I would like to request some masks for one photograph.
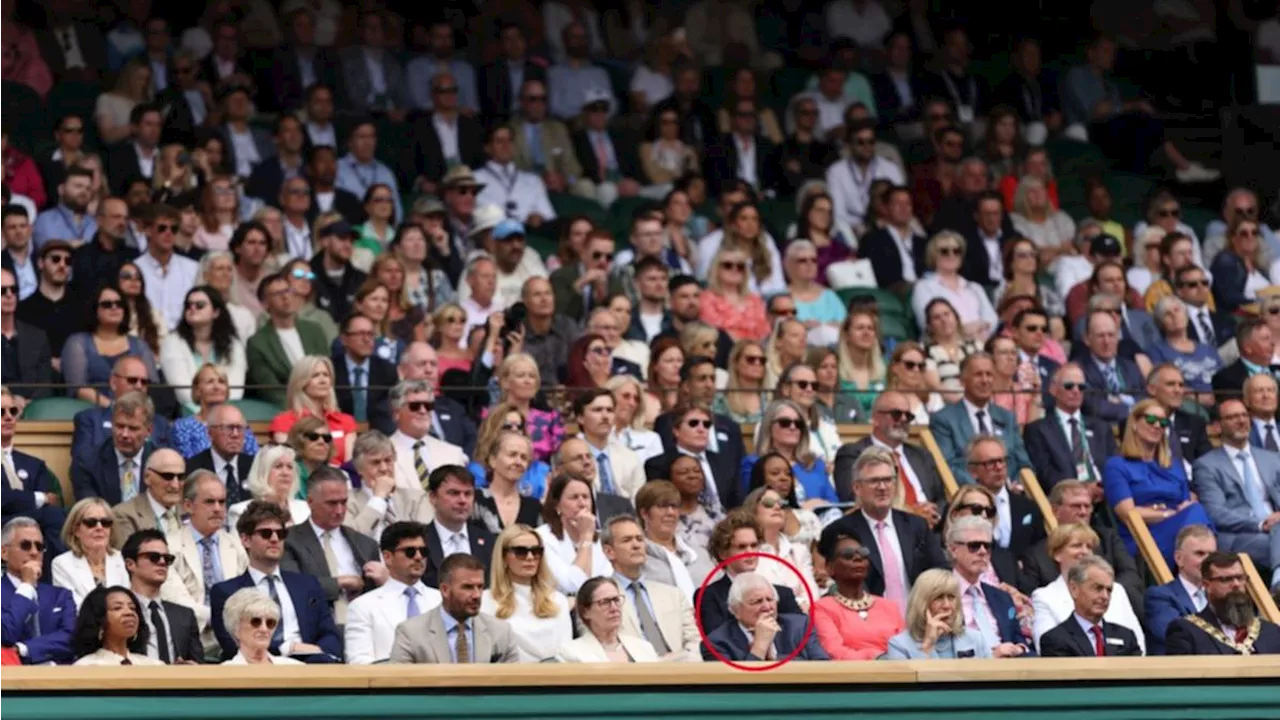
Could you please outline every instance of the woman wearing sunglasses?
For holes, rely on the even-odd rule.
[[[756,428],[756,454],[743,459],[742,478],[749,479],[759,458],[772,453],[780,455],[790,463],[797,481],[796,493],[800,504],[807,505],[838,502],[838,498],[831,480],[825,457],[811,450],[811,435],[806,414],[797,403],[782,398],[769,404]]]
[[[1219,311],[1225,313],[1234,313],[1240,306],[1256,299],[1258,291],[1272,283],[1267,274],[1269,267],[1262,265],[1267,251],[1261,240],[1260,226],[1257,220],[1236,217],[1228,228],[1225,247],[1214,259],[1208,271],[1212,278],[1212,292]]]
[[[806,613],[810,613],[810,597],[817,598],[819,594],[814,576],[813,559],[807,545],[792,542],[784,532],[787,521],[785,502],[782,495],[768,487],[760,487],[748,494],[740,510],[753,518],[761,530],[759,551],[782,559],[799,570],[799,575],[785,564],[771,557],[760,558],[756,571],[764,575],[773,584],[789,588],[794,594],[799,607]]]
[[[985,341],[998,324],[998,318],[984,287],[961,276],[967,244],[965,239],[953,231],[945,230],[931,237],[926,247],[926,264],[930,271],[913,286],[911,304],[919,327],[927,327],[926,307],[936,298],[946,299],[959,315],[961,335],[967,340]]]
[[[158,378],[157,364],[151,349],[144,341],[129,334],[130,312],[120,288],[113,285],[104,285],[97,290],[89,305],[85,332],[78,332],[69,336],[61,350],[62,368],[68,391],[72,396],[103,407],[109,407],[113,399],[108,383],[116,360],[125,355],[137,356],[146,365],[148,382],[156,382]]]
[[[888,369],[887,389],[901,392],[908,400],[912,417],[911,424],[925,426],[929,425],[929,415],[941,409],[945,404],[939,393],[930,391],[930,383],[925,350],[920,344],[913,341],[905,341],[897,344],[891,357]]]
[[[161,345],[160,363],[167,382],[175,385],[176,398],[190,412],[198,410],[200,406],[193,397],[194,381],[198,370],[206,366],[223,368],[229,382],[228,397],[236,401],[243,397],[246,366],[244,340],[238,336],[222,295],[209,286],[197,286],[186,292],[183,315],[174,333],[167,335]]]
[[[725,414],[737,424],[756,424],[768,402],[769,394],[764,389],[766,357],[764,346],[756,340],[739,340],[734,345],[729,355],[728,385],[724,392],[717,393],[711,409],[718,414]]]
[[[551,657],[555,650],[574,638],[570,602],[558,589],[545,558],[545,549],[539,536],[528,524],[518,523],[508,526],[496,538],[490,572],[490,586],[482,595],[480,612],[505,620],[511,626],[521,662],[540,662]]]
[[[250,498],[227,508],[227,525],[233,528],[250,503],[255,500],[272,503],[283,509],[290,519],[289,526],[295,526],[306,522],[310,517],[310,507],[302,498],[305,490],[300,479],[294,450],[284,445],[270,445],[255,456],[245,484],[250,494]],[[312,435],[319,435],[323,430],[319,429]],[[321,444],[321,440],[312,443]]]
[[[1135,508],[1148,526],[1151,534],[1170,567],[1175,566],[1174,551],[1178,532],[1187,525],[1198,524],[1214,528],[1213,522],[1203,507],[1192,495],[1183,463],[1173,461],[1168,438],[1169,419],[1164,408],[1156,399],[1146,399],[1135,404],[1127,418],[1119,456],[1110,458],[1102,468],[1102,478],[1105,496],[1118,518],[1122,518]],[[1120,522],[1117,528],[1131,556],[1138,557],[1138,549],[1126,523]]]
[[[264,593],[254,588],[244,588],[234,593],[227,600],[223,610],[224,627],[229,628],[238,648],[238,652],[223,664],[238,665],[265,664],[299,665],[301,661],[285,656],[272,655],[268,650],[274,633],[281,622],[280,607]]]
[[[92,497],[83,499],[73,505],[62,528],[61,538],[68,550],[52,560],[52,584],[70,590],[78,607],[95,587],[129,585],[129,578],[122,555],[110,546],[110,538],[114,520],[110,505],[101,498]]]
[[[309,477],[317,468],[331,463],[334,453],[334,442],[333,437],[323,419],[312,417],[306,417],[301,419],[290,429],[286,445],[295,451],[296,467],[300,483],[299,498],[304,497]]]
[[[813,614],[816,632],[820,643],[832,660],[875,660],[887,651],[889,639],[904,630],[903,613],[892,601],[866,592],[865,584],[870,568],[870,551],[856,538],[844,532],[825,533],[817,549],[825,559],[834,589],[817,601]]]
[[[775,400],[789,400],[797,407],[807,426],[809,445],[817,457],[823,458],[826,468],[833,468],[835,455],[841,444],[838,429],[834,421],[825,415],[817,401],[818,386],[817,375],[812,368],[802,362],[795,362],[784,369],[777,383]]]
[[[290,262],[283,271],[289,280],[291,289],[296,297],[301,299],[302,303],[296,317],[319,325],[327,342],[332,343],[338,335],[338,327],[330,313],[318,307],[315,301],[317,293],[315,275],[306,259],[298,259]]]
[[[146,655],[149,631],[143,620],[138,599],[127,586],[127,581],[123,583],[113,583],[91,589],[80,607],[72,640],[74,655],[79,658],[74,665],[109,666],[128,665],[157,666],[165,664]]]
[[[722,247],[716,254],[709,269],[708,288],[701,296],[700,309],[700,319],[713,327],[723,330],[736,340],[747,339],[756,340],[767,336],[769,329],[763,299],[759,294],[750,292],[748,281],[749,264],[747,253],[741,249]]]
[[[545,489],[546,478],[550,469],[545,463],[537,462],[541,467],[533,471],[532,446],[521,425],[504,423],[498,427],[497,435],[485,444],[483,455],[478,442],[476,457],[482,459],[484,476],[488,483],[477,496],[474,513],[482,517],[493,533],[516,524],[536,525],[541,518],[542,505],[539,499]],[[516,413],[508,413],[508,419]]]
[[[160,309],[152,305],[146,291],[146,280],[136,264],[132,262],[122,264],[117,276],[117,286],[122,295],[129,312],[128,334],[132,337],[142,340],[153,353],[158,353],[160,345],[169,330],[169,325]]]

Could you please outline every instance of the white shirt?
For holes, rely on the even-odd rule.
[[[286,251],[291,258],[309,260],[314,253],[311,235],[311,229],[305,221],[300,227],[296,227],[286,219],[282,222],[285,229]]]
[[[886,228],[891,237],[895,239],[895,246],[898,251],[902,268],[902,274],[904,281],[915,282],[918,278],[915,267],[915,261],[912,250],[913,237],[910,229],[903,233],[893,226],[889,225]]]
[[[88,66],[78,41],[78,37],[73,25],[68,24],[54,29],[53,33],[58,44],[64,55],[66,69],[84,68]]]
[[[1002,254],[1002,232],[988,238],[979,228],[978,233],[988,258],[989,277],[992,282],[999,283],[1003,281]]]
[[[1079,410],[1071,414],[1065,413],[1060,408],[1055,410],[1055,416],[1067,440],[1068,447],[1074,452],[1075,448],[1072,444],[1071,420],[1075,420],[1079,429],[1084,449],[1085,461],[1089,463],[1093,478],[1100,481],[1101,477],[1097,464],[1097,459],[1092,457],[1092,452],[1088,442],[1089,433],[1084,420]],[[1079,479],[1083,481],[1086,477],[1082,475]]]
[[[486,185],[477,197],[477,204],[493,204],[504,210],[508,217],[524,222],[532,215],[537,214],[545,220],[554,220],[556,216],[542,179],[535,174],[518,170],[514,164],[500,165],[494,162],[489,162],[475,172],[477,179]]]
[[[147,253],[140,256],[134,261],[143,277],[145,284],[147,298],[153,307],[159,309],[165,319],[169,330],[175,329],[183,316],[185,295],[195,285],[199,272],[199,264],[195,261],[175,253],[169,259],[167,266],[163,265],[151,254]]]
[[[591,554],[591,574],[585,573],[573,563],[577,555],[577,551],[567,533],[563,538],[556,537],[549,525],[542,524],[535,531],[541,539],[546,550],[545,557],[559,590],[567,596],[577,593],[578,589],[592,576],[613,576],[612,565],[605,556],[598,540],[592,543]]]
[[[1192,601],[1197,613],[1202,612],[1207,605],[1207,597],[1204,597],[1204,589],[1192,583],[1184,576],[1180,573],[1177,578],[1182,587]]]
[[[437,114],[432,114],[432,123],[440,142],[442,154],[448,165],[459,161],[460,155],[458,141],[458,133],[457,116],[450,122]]]
[[[143,176],[149,179],[154,176],[154,170],[157,153],[154,149],[148,156],[144,151],[144,149],[135,142],[133,145],[138,162],[140,170]]]
[[[817,105],[819,113],[818,134],[825,136],[830,130],[844,125],[844,112],[850,101],[844,96],[843,91],[836,99],[829,99],[822,93],[816,90],[804,94],[804,97],[812,99]]]
[[[460,300],[458,304],[467,313],[466,325],[458,346],[465,348],[472,330],[477,327],[484,326],[487,322],[490,315],[504,310],[496,294],[488,306],[481,306],[471,297]]]
[[[757,144],[754,138],[744,138],[736,134],[732,136],[737,150],[738,164],[736,170],[738,178],[748,183],[755,188],[759,188],[759,180],[757,170]]]
[[[864,511],[860,511],[871,530],[872,537],[882,558],[889,552],[895,555],[901,576],[902,587],[909,593],[911,585],[907,576],[904,557],[895,528],[892,510],[887,514],[883,521],[876,520]],[[881,544],[877,525],[881,522],[885,523],[884,534],[888,541],[888,547]]]
[[[306,132],[313,146],[322,146],[337,147],[337,143],[335,127],[332,123],[323,126],[313,122],[306,122]]]
[[[440,541],[443,552],[443,557],[458,553],[471,554],[471,549],[467,527],[465,522],[461,530],[454,532],[445,527],[439,522],[434,522],[433,526]]]
[[[300,335],[296,326],[286,328],[276,328],[276,332],[280,340],[283,349],[287,357],[291,363],[296,363],[302,359],[306,354],[301,341]]]
[[[235,153],[236,165],[235,171],[239,177],[246,178],[251,174],[253,169],[262,159],[251,131],[247,129],[242,132],[237,132],[228,125],[227,132],[232,141]]]
[[[868,209],[870,188],[876,180],[888,180],[894,185],[905,185],[905,180],[901,170],[897,165],[877,156],[864,167],[849,159],[840,159],[826,169],[826,180],[833,203],[834,220],[856,227],[863,223]]]
[[[322,548],[324,544],[325,535],[329,536],[330,544],[337,563],[338,575],[348,575],[361,576],[363,572],[356,560],[352,548],[339,529],[325,530],[315,524],[313,519],[308,522]]]
[[[276,593],[279,599],[283,637],[279,650],[280,655],[285,656],[290,655],[294,644],[301,642],[300,628],[297,614],[287,588],[277,567],[274,573]],[[248,571],[254,587],[270,598],[270,590],[266,575],[254,567],[249,567]]]
[[[165,519],[169,514],[170,510],[159,503],[149,491],[144,489],[140,491],[146,496],[149,505],[156,519],[156,527],[163,532],[169,530],[166,526]]]
[[[556,649],[573,639],[573,630],[567,598],[560,592],[554,590],[550,598],[560,611],[551,617],[545,618],[537,617],[533,611],[531,586],[513,583],[515,607],[513,614],[505,620],[510,626],[518,650],[520,662],[540,662],[554,655]],[[495,617],[498,609],[491,590],[485,590],[481,602],[480,612]]]
[[[160,622],[163,626],[168,643],[167,651],[171,662],[176,661],[175,652],[173,645],[173,632],[160,597],[150,598],[145,597],[135,591],[134,594],[141,608],[142,614],[142,619],[147,625],[149,633],[146,656],[160,661],[160,656],[157,630],[152,621],[151,603],[155,602],[158,606]]]
[[[888,450],[896,456],[899,464],[904,474],[916,493],[917,498],[923,501],[927,499],[927,497],[923,487],[906,456],[902,444],[895,448],[889,446],[881,441],[872,434],[871,441],[874,446]]]
[[[1240,449],[1224,445],[1222,447],[1233,461],[1233,465],[1240,476],[1242,483],[1250,479],[1256,491],[1261,499],[1268,515],[1275,511],[1269,501],[1267,488],[1262,484],[1260,471],[1257,465],[1253,449],[1248,447]],[[1246,473],[1240,458],[1240,452],[1247,452],[1248,472]]]
[[[994,530],[994,538],[999,546],[1007,549],[1010,542],[1012,530],[1012,522],[1009,491],[1007,487],[1002,487],[1000,491],[995,495],[997,515]]]

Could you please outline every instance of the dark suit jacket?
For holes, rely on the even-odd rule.
[[[1219,642],[1183,617],[1173,621],[1168,628],[1166,640],[1166,651],[1168,655],[1231,655],[1238,654],[1235,650]],[[1280,626],[1263,620],[1261,624],[1261,631],[1253,644],[1254,654],[1280,654]],[[1211,607],[1207,607],[1199,616],[1213,626],[1217,627],[1219,622]]]
[[[1251,375],[1241,359],[1237,361],[1221,369],[1214,374],[1211,382],[1213,391],[1218,397],[1218,402],[1233,398],[1240,399],[1244,383]]]
[[[216,99],[218,95],[219,86],[228,80],[219,76],[215,56],[211,53],[201,62],[200,69],[201,78],[208,83]],[[255,68],[249,58],[242,53],[235,61],[232,74],[242,73],[251,78],[256,78]]]
[[[276,149],[273,139],[268,131],[262,128],[250,125],[248,130],[254,142],[261,163],[270,162],[276,155]],[[224,144],[224,163],[234,171],[237,167],[237,159],[235,153],[235,146],[231,139],[231,132],[229,126],[223,125],[213,129],[221,137]]]
[[[346,190],[334,187],[333,191],[334,195],[332,210],[339,213],[351,224],[357,224],[365,221],[366,213],[359,197]],[[315,191],[313,187],[310,206],[308,213],[308,221],[313,223],[320,213]]]
[[[227,506],[249,498],[248,480],[254,457],[248,454],[240,453],[236,458],[236,471],[237,488],[227,487]],[[217,473],[211,447],[186,460],[186,469],[188,474],[200,469]],[[219,476],[225,483],[226,477],[221,475]]]
[[[434,405],[434,411],[444,434],[443,440],[462,448],[465,454],[470,457],[474,451],[477,435],[476,425],[468,415],[462,404],[451,398],[443,396],[437,396]]]
[[[962,233],[966,242],[966,248],[961,269],[961,275],[971,281],[989,288],[992,284],[990,276],[991,259],[976,224],[971,222]],[[1000,248],[1018,235],[1002,231],[999,241]]]
[[[704,155],[707,168],[706,175],[709,181],[708,191],[718,197],[722,185],[738,176],[739,160],[738,144],[735,136],[727,133],[707,147]],[[755,170],[758,186],[761,192],[778,187],[780,179],[775,171],[777,167],[768,162],[775,149],[774,144],[758,132],[756,137]]]
[[[44,332],[35,326],[15,319],[15,327],[16,333],[13,339],[4,341],[4,349],[6,353],[13,352],[17,374],[12,376],[5,374],[0,381],[16,394],[32,400],[48,397],[52,394],[51,384],[53,380],[51,361],[52,354],[48,339]],[[28,382],[34,385],[43,385],[43,387],[26,386]]]
[[[784,614],[780,612],[777,619],[781,629],[772,641],[779,661],[785,660],[795,652],[794,660],[831,660],[817,640],[817,632],[809,632],[806,643],[806,633],[809,618],[803,614]],[[708,649],[713,647],[721,656],[733,661],[762,661],[766,659],[752,655],[748,639],[735,619],[725,623],[715,630],[710,632],[702,649],[703,659],[709,661],[719,659]]]
[[[1151,655],[1165,655],[1165,644],[1168,631],[1175,620],[1196,613],[1195,604],[1184,588],[1179,578],[1175,577],[1171,582],[1146,589],[1144,623],[1149,638],[1147,646]]]
[[[1080,626],[1073,614],[1062,623],[1042,636],[1039,645],[1040,657],[1097,657],[1094,638],[1088,636]],[[1141,656],[1142,652],[1135,634],[1129,629],[1117,624],[1103,621],[1104,647],[1106,656]]]
[[[1115,581],[1125,588],[1135,612],[1140,618],[1143,614],[1145,582],[1142,571],[1133,556],[1129,555],[1122,540],[1113,528],[1091,523],[1091,528],[1099,535],[1100,543],[1095,554],[1109,562],[1115,571]],[[1047,540],[1040,540],[1021,556],[1021,573],[1027,585],[1033,589],[1042,587],[1057,579],[1060,574],[1058,566],[1048,554]]]
[[[196,122],[195,114],[183,91],[177,85],[171,84],[157,95],[155,101],[161,110],[163,126],[161,144],[178,143],[188,146],[197,145],[197,129],[204,125]],[[206,112],[206,122],[208,117]]]
[[[129,182],[137,178],[145,178],[143,174],[132,139],[126,139],[107,148],[106,153],[107,170],[112,193],[122,197]]]
[[[938,505],[945,516],[946,499],[941,477],[929,452],[908,443],[904,445],[904,452],[913,471],[920,483],[928,500]],[[868,436],[862,440],[841,446],[837,452],[834,464],[833,480],[838,497],[843,502],[853,502],[853,468],[857,459],[864,451],[873,446],[872,438]]]
[[[104,249],[96,235],[73,251],[71,291],[80,294],[87,295],[93,292],[102,278],[117,278],[120,269],[125,263],[135,260],[139,254],[138,250],[128,246],[121,242],[111,252]]]
[[[740,427],[727,417],[717,414],[714,418],[713,431],[719,444],[719,452],[707,452],[707,458],[712,471],[721,502],[726,510],[739,506],[743,498],[740,478],[742,461],[746,454]],[[676,444],[673,432],[673,419],[670,413],[665,413],[656,418],[654,428],[662,440],[665,454],[645,462],[646,478],[656,478],[654,471],[663,466],[657,461],[666,462],[677,453]]]
[[[876,280],[879,286],[887,289],[904,282],[902,261],[897,246],[897,242],[887,229],[878,228],[867,235],[860,244],[861,256],[871,261]],[[911,253],[917,278],[921,276],[925,267],[924,255],[927,239],[923,236],[913,236]]]
[[[113,507],[122,501],[121,480],[113,439],[109,438],[93,452],[74,456],[72,460],[71,473],[74,494],[77,500],[89,497],[100,497]],[[150,454],[154,451],[155,447],[148,441],[139,455],[135,481],[138,488],[142,488],[143,469]]]
[[[551,274],[550,279],[555,299],[556,313],[567,317],[578,323],[585,321],[588,309],[584,307],[583,293],[574,290],[574,286],[581,274],[579,263],[570,263],[559,268]],[[621,278],[615,274],[610,274],[607,287],[607,296],[625,293]],[[603,306],[605,303],[602,299],[595,307]]]
[[[495,538],[481,522],[469,521],[467,525],[467,534],[471,547],[471,554],[485,565],[485,581],[487,587],[489,580],[489,568],[491,564],[493,547]],[[435,521],[427,524],[426,535],[429,563],[422,580],[428,587],[439,588],[439,570],[445,558]]]
[[[75,33],[78,46],[88,70],[95,73],[103,72],[107,66],[106,42],[102,33],[94,26],[81,22],[73,22],[71,25]],[[51,29],[37,32],[36,38],[40,53],[57,80],[67,71],[65,54],[60,41]],[[92,121],[92,117],[85,120]]]
[[[1171,429],[1176,435],[1178,442],[1171,450],[1179,454],[1188,462],[1192,462],[1215,448],[1208,437],[1206,422],[1202,418],[1179,409],[1174,411],[1171,420]]]
[[[998,632],[1002,642],[1029,645],[1021,630],[1014,601],[1010,595],[1001,589],[986,583],[982,583],[982,592],[996,620]]]
[[[1057,91],[1058,83],[1054,73],[1045,70],[1037,77],[1029,81],[1018,73],[1012,74],[995,89],[994,102],[1007,105],[1015,109],[1023,123],[1043,121],[1044,116],[1060,109]],[[1037,114],[1033,99],[1039,94],[1039,113]]]
[[[94,455],[101,446],[112,439],[112,414],[110,408],[97,407],[79,411],[73,418],[73,458],[78,455]],[[155,447],[172,447],[170,422],[158,414],[154,419],[150,442]]]
[[[193,611],[188,607],[168,601],[162,601],[162,607],[169,625],[169,639],[173,647],[173,660],[187,660],[197,663],[204,662],[204,651],[200,636],[200,626]],[[150,612],[145,606],[142,613],[146,614]]]
[[[15,449],[12,454],[14,468],[17,475],[18,488],[11,488],[7,476],[7,470],[0,474],[4,475],[3,494],[3,521],[7,522],[11,516],[22,515],[33,517],[36,509],[34,493],[39,492],[43,493],[52,492],[58,487],[58,482],[43,460]]]
[[[1235,323],[1231,316],[1220,312],[1216,313],[1210,312],[1210,318],[1214,332],[1214,340],[1212,344],[1216,347],[1221,345],[1234,336]],[[1188,326],[1189,337],[1197,343],[1208,344],[1197,322],[1193,319]]]
[[[389,392],[399,381],[397,370],[390,362],[374,355],[369,358],[366,398],[367,419],[369,426],[389,436],[396,431],[396,425],[389,404]],[[354,416],[354,401],[350,387],[351,381],[344,352],[331,358],[334,364],[336,393],[340,409],[346,413]]]
[[[276,50],[271,61],[271,66],[268,72],[271,91],[269,98],[262,98],[269,109],[288,110],[299,108],[304,104],[306,87],[304,83],[298,55],[293,48],[286,46]],[[317,48],[312,60],[313,71],[317,82],[332,88],[337,87],[338,71],[337,59],[325,49]]]
[[[278,405],[283,405],[285,398],[284,388],[287,384],[292,365],[285,353],[274,325],[268,322],[249,338],[246,344],[247,375],[246,383],[251,385],[276,386],[271,389],[259,389],[254,393],[260,398]],[[304,352],[309,355],[328,355],[329,345],[320,326],[298,318],[295,323],[302,342]]]
[[[638,142],[622,133],[610,130],[608,134],[618,166],[617,171],[621,177],[644,180],[638,153]],[[572,133],[572,142],[574,151],[586,177],[597,183],[607,180],[601,172],[595,150],[585,130],[579,130]]]
[[[732,581],[728,576],[723,574],[721,578],[711,583],[697,593],[694,603],[700,625],[704,633],[709,635],[735,618],[729,610],[728,599]],[[803,615],[790,588],[774,585],[779,597],[777,611],[780,616],[788,614]]]
[[[596,513],[598,521],[602,525],[612,518],[623,515],[635,515],[635,510],[631,501],[624,497],[612,493],[600,492],[595,494]]]
[[[506,59],[499,59],[480,68],[478,82],[480,95],[481,117],[490,118],[493,123],[503,122],[510,116],[513,104],[513,99],[521,88],[512,88]],[[545,84],[548,78],[545,65],[528,60],[524,62],[523,81],[537,80]]]
[[[268,205],[279,208],[280,203],[279,199],[280,191],[286,176],[278,156],[264,161],[255,166],[245,184],[245,194],[251,197],[256,198]]]
[[[288,592],[298,623],[301,642],[317,645],[323,651],[323,655],[309,655],[304,658],[309,663],[340,663],[343,656],[343,642],[320,584],[315,578],[302,573],[280,570],[279,575]],[[223,661],[232,658],[237,653],[237,643],[223,623],[223,612],[227,599],[238,590],[254,587],[250,574],[247,572],[213,586],[209,592],[213,630],[222,649]],[[269,650],[278,654],[279,646],[273,646]]]
[[[872,74],[869,79],[876,105],[878,119],[881,125],[887,127],[899,121],[913,118],[918,114],[920,101],[926,97],[926,90],[918,73],[912,73],[908,81],[915,106],[905,109],[895,84],[886,72]]]
[[[910,586],[922,572],[929,569],[950,567],[937,536],[931,532],[923,519],[911,514],[892,509],[893,523],[903,555],[904,570]],[[869,549],[872,567],[865,584],[867,590],[876,595],[883,595],[885,591],[883,563],[872,528],[862,512],[858,511],[843,517],[823,529],[823,536],[836,533],[853,536],[865,547]]]
[[[1087,479],[1075,477],[1079,474],[1073,460],[1067,433],[1060,422],[1056,412],[1048,411],[1045,417],[1027,425],[1024,430],[1024,442],[1038,481],[1046,493],[1062,479]],[[1081,413],[1083,435],[1097,473],[1094,480],[1101,482],[1101,469],[1106,460],[1119,452],[1111,425],[1096,418],[1086,416]]]
[[[317,253],[311,260],[311,268],[316,277],[312,284],[316,289],[315,302],[317,307],[330,313],[336,323],[341,323],[351,312],[356,293],[368,275],[348,263],[340,281],[335,284],[328,275],[323,264],[323,253]]]
[[[0,628],[3,632],[2,645],[9,648],[20,642],[27,647],[28,657],[24,659],[24,664],[38,665],[50,662],[69,663],[75,660],[72,649],[72,637],[75,627],[77,610],[72,592],[43,582],[36,586],[38,603],[19,595],[6,574],[0,581]],[[34,625],[29,619],[36,615],[41,632],[38,636],[33,633]]]
[[[1014,556],[1019,556],[1040,540],[1046,537],[1043,518],[1035,502],[1024,495],[1009,492],[1011,520],[1011,537],[1007,548]]]
[[[1212,278],[1212,292],[1218,312],[1233,313],[1241,306],[1249,302],[1244,292],[1248,271],[1242,259],[1227,247],[1215,257],[1209,268]]]
[[[281,561],[281,569],[311,576],[317,580],[328,602],[332,605],[339,597],[341,590],[337,580],[330,574],[320,542],[316,536],[312,523],[308,521],[290,528]],[[357,567],[362,568],[366,562],[380,560],[381,556],[378,544],[368,537],[347,527],[341,527],[340,532],[351,548]],[[364,592],[375,587],[366,577]]]
[[[448,168],[441,141],[434,124],[432,114],[425,114],[415,122],[412,129],[413,145],[411,155],[404,158],[405,162],[402,174],[408,178],[423,177],[432,182],[438,183],[445,175]],[[458,141],[458,161],[467,166],[480,168],[486,161],[484,150],[484,130],[479,121],[472,117],[460,115],[456,118]]]
[[[1084,372],[1086,384],[1091,390],[1097,390],[1101,394],[1086,393],[1082,412],[1111,424],[1123,424],[1128,416],[1130,406],[1110,400],[1104,376],[1091,355],[1082,360],[1080,364]],[[1117,356],[1115,360],[1118,377],[1121,387],[1121,393],[1139,399],[1145,392],[1145,381],[1135,361],[1129,358]]]

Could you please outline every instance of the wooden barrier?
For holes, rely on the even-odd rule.
[[[1240,553],[1239,556],[1246,576],[1250,594],[1260,615],[1265,619],[1271,622],[1280,624],[1280,610],[1270,592],[1268,584],[1264,582],[1250,556],[1246,553]]]
[[[1141,516],[1138,508],[1134,507],[1120,519],[1125,523],[1134,539],[1139,551],[1155,578],[1157,584],[1163,584],[1173,581],[1173,576],[1164,557],[1149,530],[1145,521]]]
[[[1047,497],[1033,472],[1027,468],[1020,470],[1019,479],[1026,490],[1027,495],[1034,501],[1042,514],[1044,525],[1047,533],[1052,533],[1058,526],[1058,522]]]

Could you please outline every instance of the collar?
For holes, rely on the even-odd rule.
[[[1083,420],[1078,409],[1073,413],[1066,413],[1060,408],[1055,408],[1056,415],[1060,423],[1064,426],[1069,426],[1069,421],[1075,419],[1079,424],[1082,434],[1085,430]]]
[[[587,438],[584,432],[580,432],[577,436],[587,444],[592,453],[593,459],[603,453],[607,455],[608,453],[608,440],[605,444],[605,447],[599,448],[593,445]]]
[[[985,593],[982,587],[983,582],[980,576],[976,582],[972,583],[968,581],[957,571],[953,571],[953,575],[957,579],[959,586],[959,593],[961,597],[967,595],[970,589],[976,587],[985,600]]]
[[[1270,374],[1270,368],[1258,365],[1242,357],[1241,356],[1240,361],[1246,368],[1251,376],[1259,374]]]
[[[143,471],[141,460],[142,451],[140,450],[134,456],[124,456],[118,449],[112,448],[117,460],[116,465],[117,469],[121,466],[128,460],[132,460],[137,471]]]
[[[1105,645],[1105,619],[1095,623],[1082,616],[1077,612],[1073,611],[1072,615],[1076,622],[1085,633],[1086,637],[1088,637],[1091,643],[1096,641],[1092,633],[1092,628],[1097,627],[1103,629],[1104,641]]]
[[[315,534],[318,541],[323,542],[323,537],[330,532],[340,535],[340,528],[336,528],[332,531],[323,529],[316,525],[313,519],[309,519],[308,524]]]
[[[215,472],[221,475],[227,465],[234,463],[235,458],[228,459],[221,455],[216,449],[217,448],[210,447],[211,457],[214,460]]]
[[[700,460],[706,460],[707,451],[695,452],[677,445],[677,452],[684,455],[697,458]]]
[[[896,532],[896,529],[894,525],[893,514],[892,510],[887,514],[883,520],[878,520],[872,517],[863,510],[859,510],[865,520],[874,531],[875,525],[883,521],[888,531]]]
[[[1118,370],[1118,369],[1115,357],[1110,360],[1104,360],[1091,353],[1090,358],[1099,369],[1104,370],[1111,369]]]
[[[1188,596],[1194,601],[1196,596],[1203,588],[1192,583],[1183,575],[1180,572],[1177,577],[1178,581]]]
[[[1003,500],[1005,504],[1009,504],[1010,494],[1007,486],[1003,486],[998,493],[994,494],[998,505],[1001,500]]]
[[[615,569],[613,577],[620,586],[623,591],[630,591],[631,587],[636,584],[640,584],[643,585],[643,576],[635,579],[630,578]]]
[[[261,584],[268,575],[251,566],[247,569],[252,582],[255,587]],[[283,585],[283,579],[278,566],[270,575],[275,578]]]
[[[147,610],[152,602],[159,602],[163,609],[163,602],[158,593],[154,596],[148,597],[138,590],[131,587],[130,589],[144,611]]]
[[[349,353],[345,353],[343,355],[348,371],[358,368],[364,370],[367,378],[370,367],[371,358],[366,358],[364,361],[358,362],[351,357]]]
[[[873,434],[874,435],[869,436],[873,445],[873,446],[888,450],[896,454],[900,454],[904,453],[902,444],[900,444],[896,447],[891,446],[881,440]]]
[[[514,163],[501,164],[493,160],[491,160],[485,164],[494,170],[501,172],[504,175],[512,175],[518,173],[518,169]]]
[[[459,621],[453,616],[441,605],[439,611],[442,617],[444,627],[447,634],[453,632],[455,628],[460,626],[467,631],[471,630],[471,619],[464,621]],[[475,652],[474,647],[471,652]]]
[[[205,539],[209,539],[213,540],[215,546],[220,544],[220,539],[219,534],[216,530],[212,535],[207,536],[203,535],[188,522],[187,524],[197,545],[200,545]]]
[[[967,413],[971,416],[976,414],[979,410],[985,413],[988,420],[991,420],[990,402],[981,407],[975,405],[966,397],[962,400],[966,408]]]
[[[10,572],[6,572],[5,574],[9,581],[11,583],[15,590],[23,584],[23,581],[19,577],[15,576]]]
[[[171,511],[171,508],[166,508],[155,500],[155,498],[148,492],[143,492],[154,514],[159,517],[166,515]]]

